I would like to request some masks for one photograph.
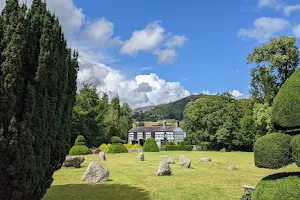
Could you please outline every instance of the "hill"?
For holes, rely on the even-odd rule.
[[[151,106],[140,108],[134,109],[133,111],[134,113],[133,118],[138,121],[154,121],[166,119],[171,119],[182,120],[183,118],[183,112],[187,104],[191,101],[208,96],[209,95],[200,94],[198,95],[192,95],[190,96],[168,104],[163,104],[155,106]]]

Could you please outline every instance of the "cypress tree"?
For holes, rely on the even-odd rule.
[[[8,0],[0,18],[0,126],[0,199],[26,199],[30,200],[41,199],[51,184],[54,171],[60,169],[69,149],[71,112],[75,101],[77,72],[78,70],[77,53],[68,48],[58,19],[48,11],[45,3],[40,0],[34,0],[31,9],[27,10],[26,6],[20,6],[17,0]]]

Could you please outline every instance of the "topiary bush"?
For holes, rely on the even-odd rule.
[[[72,147],[69,152],[69,155],[85,155],[89,154],[89,148],[87,146],[83,145],[76,145]]]
[[[288,165],[288,164],[292,163],[292,155],[290,146],[291,136],[281,133],[272,133],[259,138],[255,143],[254,150],[255,165],[258,167],[262,168],[277,169]]]
[[[153,138],[150,138],[146,139],[146,140],[143,147],[143,151],[146,152],[159,152],[159,149],[157,144],[156,143],[155,139]]]
[[[78,138],[75,139],[75,141],[74,145],[86,145],[86,141],[84,137],[85,136],[80,135],[76,137]]]
[[[122,144],[112,144],[109,149],[108,152],[109,153],[128,153],[128,151],[126,147]]]
[[[102,150],[106,150],[110,148],[111,144],[106,144],[104,143],[100,145],[98,149]]]
[[[274,123],[276,128],[285,130],[289,129],[293,129],[300,128],[300,68],[293,73],[293,74],[284,84],[279,91],[277,95],[274,100],[272,112],[272,120]]]
[[[121,138],[117,136],[113,136],[111,139],[112,144],[126,144],[126,141],[121,139]]]
[[[278,174],[272,175],[261,180],[255,189],[251,199],[256,200],[299,200],[300,194],[300,182],[299,173],[298,175],[288,174],[290,173],[286,173],[282,174]],[[283,177],[273,178],[269,178],[272,177],[280,176],[280,175]]]
[[[128,143],[123,145],[127,148],[132,148],[133,145],[130,143]]]
[[[142,148],[140,145],[136,144],[135,144],[130,148]]]
[[[291,141],[291,144],[292,154],[294,162],[296,162],[297,166],[300,167],[300,135],[296,135],[298,136],[294,136]]]

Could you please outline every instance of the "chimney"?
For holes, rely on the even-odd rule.
[[[179,120],[176,120],[176,128],[179,128],[180,126]]]
[[[163,128],[167,127],[166,126],[166,121],[164,119],[163,124]]]
[[[136,123],[134,121],[132,127],[135,128],[136,128]]]

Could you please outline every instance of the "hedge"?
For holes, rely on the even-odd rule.
[[[100,145],[99,149],[102,150],[106,150],[110,148],[111,144],[106,144],[104,143]]]
[[[166,145],[165,148],[166,151],[191,151],[192,149],[193,148],[189,145],[182,146],[180,145]]]
[[[89,154],[89,148],[87,146],[83,145],[76,145],[72,147],[69,152],[69,155],[85,155]]]
[[[108,152],[109,153],[128,153],[128,151],[126,147],[122,144],[112,144],[109,149]]]
[[[291,163],[293,162],[292,157],[291,149],[290,146],[290,142],[292,137],[288,135],[280,133],[274,133],[263,136],[257,139],[254,146],[254,153],[255,165],[258,167],[262,168],[277,169],[286,166]]]
[[[300,135],[297,135],[296,137],[295,135],[291,141],[291,144],[292,154],[294,162],[296,162],[297,166],[300,167]]]
[[[277,128],[286,130],[289,129],[299,128],[300,126],[300,68],[293,73],[293,74],[284,84],[279,91],[274,100],[274,102],[272,112],[272,119],[274,123]]]
[[[299,200],[300,194],[300,178],[297,176],[287,176],[289,177],[285,177],[273,180],[271,179],[267,179],[267,178],[260,181],[256,187],[253,194],[252,195],[252,199],[255,200]]]
[[[144,144],[143,149],[144,152],[159,152],[159,149],[154,138],[149,138],[147,139],[146,140]]]
[[[202,142],[198,145],[200,146],[200,150],[202,151],[206,151],[210,149],[211,147],[211,143],[209,142]]]
[[[127,148],[132,148],[133,145],[130,143],[128,143],[123,145]]]
[[[74,146],[75,144],[75,146],[78,145],[86,145],[86,141],[84,137],[85,136],[80,135],[79,134],[75,140]]]
[[[111,139],[111,143],[116,144],[125,144],[126,142],[126,141],[121,139],[121,138],[117,136],[113,136]]]
[[[136,144],[135,144],[130,148],[142,148],[140,145]]]

